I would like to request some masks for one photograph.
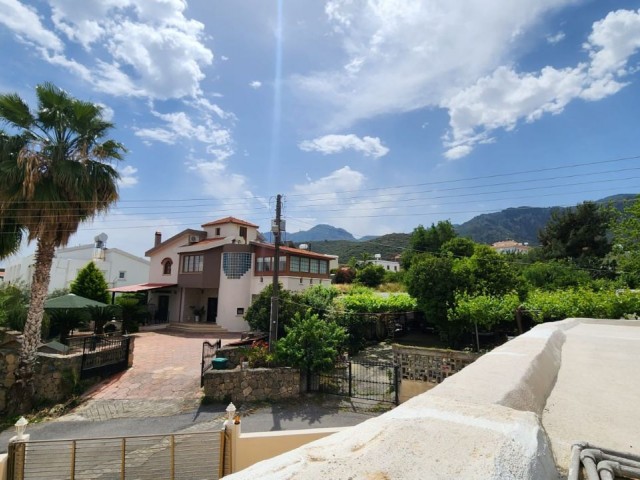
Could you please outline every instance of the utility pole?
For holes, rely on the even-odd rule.
[[[274,235],[275,239],[275,247],[272,290],[270,318],[269,349],[272,353],[274,351],[278,333],[279,294],[279,252],[281,232],[283,231],[281,219],[281,196],[279,193],[276,198],[276,220],[272,222],[271,231]]]

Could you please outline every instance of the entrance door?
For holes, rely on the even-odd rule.
[[[159,323],[163,323],[168,321],[169,299],[169,295],[159,295],[158,300],[158,309],[156,313],[156,317]]]
[[[209,322],[216,323],[217,315],[218,302],[218,298],[209,297],[207,301],[207,317],[206,321]]]

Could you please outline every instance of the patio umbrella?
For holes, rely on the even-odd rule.
[[[107,306],[107,304],[97,301],[73,294],[69,294],[47,300],[44,305],[44,309],[78,309],[90,306]]]

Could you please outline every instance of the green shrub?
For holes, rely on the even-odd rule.
[[[303,315],[297,313],[289,325],[285,328],[286,334],[276,345],[278,360],[287,365],[300,368],[312,372],[326,371],[332,368],[344,348],[347,337],[345,329],[333,322],[320,319],[317,315],[307,313]]]
[[[374,288],[380,285],[384,279],[385,273],[385,268],[379,265],[368,264],[357,272],[356,277],[357,282],[368,287]]]
[[[495,296],[479,295],[480,296],[459,295],[456,300],[457,306],[449,312],[449,322],[457,323],[460,330],[470,327],[476,323],[485,330],[489,330],[501,323],[515,320],[515,310],[521,304],[516,293],[511,293],[499,297]]]

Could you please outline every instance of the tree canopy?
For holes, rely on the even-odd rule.
[[[32,111],[28,104],[16,94],[0,94],[0,121],[9,127],[9,131],[0,130],[0,230],[3,239],[0,245],[0,257],[15,251],[17,241],[24,235],[28,241],[36,241],[35,266],[31,283],[30,307],[26,319],[17,375],[22,381],[16,383],[19,393],[12,394],[12,404],[23,410],[28,408],[34,395],[32,376],[42,329],[43,309],[50,277],[50,271],[55,248],[66,244],[81,223],[108,209],[118,198],[118,172],[109,162],[122,159],[125,149],[119,142],[105,138],[113,125],[103,118],[101,107],[93,103],[79,100],[48,82],[36,87],[37,108]]]
[[[110,298],[108,290],[108,285],[102,272],[96,266],[94,262],[90,262],[78,272],[76,279],[71,283],[70,292],[76,295],[105,303],[109,303]]]

